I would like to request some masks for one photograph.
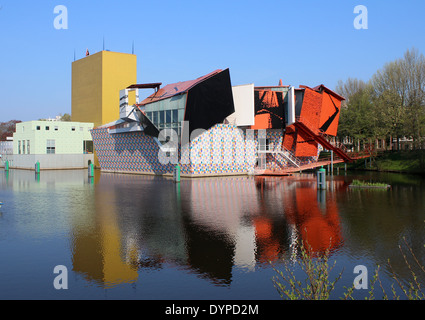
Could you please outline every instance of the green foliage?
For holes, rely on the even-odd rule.
[[[369,163],[365,168],[365,161],[361,159],[347,165],[347,169],[362,170],[369,169],[373,170],[389,172],[407,173],[416,174],[425,174],[425,150],[408,150],[406,151],[388,151],[380,153],[377,157],[374,158],[371,165]]]
[[[295,263],[290,262],[284,263],[284,271],[273,268],[277,275],[272,279],[275,287],[280,295],[282,299],[297,300],[328,300],[338,281],[342,277],[342,272],[333,280],[330,279],[330,273],[336,264],[330,267],[328,263],[329,257],[329,249],[325,253],[317,256],[313,255],[308,245],[301,242],[299,246],[300,258],[293,256],[292,259]],[[293,272],[298,267],[303,271],[305,275],[304,281],[298,280]]]
[[[329,250],[322,254],[316,255],[312,254],[309,245],[304,245],[302,241],[299,245],[299,256],[293,255],[289,261],[284,261],[283,271],[273,267],[276,274],[272,279],[274,286],[280,295],[282,299],[297,300],[329,300],[333,291],[335,290],[336,284],[342,277],[343,270],[334,278],[330,278],[331,271],[335,266],[336,260],[331,268],[329,265]],[[390,261],[388,258],[388,264],[393,282],[389,288],[385,288],[379,276],[381,266],[377,265],[373,278],[369,281],[368,288],[368,295],[363,298],[369,300],[381,299],[382,300],[397,300],[401,299],[412,300],[425,300],[425,294],[421,283],[418,276],[418,272],[425,274],[425,268],[416,256],[412,249],[407,242],[405,238],[403,238],[404,243],[410,256],[406,254],[401,245],[399,245],[399,249],[410,272],[410,280],[401,280],[393,269]],[[354,284],[350,288],[344,287],[345,290],[339,298],[345,300],[354,300],[353,294],[355,289]],[[295,274],[297,269],[302,271],[303,275],[301,281]]]
[[[63,116],[62,115],[60,120],[63,121],[71,121],[71,115],[70,115],[67,113],[66,112]]]
[[[12,137],[14,132],[15,132],[16,127],[16,123],[20,123],[22,121],[18,120],[11,120],[7,122],[0,122],[0,141],[2,141],[6,140],[7,137]]]
[[[371,182],[362,181],[358,180],[353,180],[351,184],[353,186],[359,186],[364,187],[362,186],[369,187],[387,187],[387,184],[383,183]]]
[[[345,82],[339,81],[336,91],[346,98],[341,110],[340,122],[338,136],[341,138],[349,136],[360,142],[366,142],[378,138],[384,138],[389,137],[394,138],[411,137],[417,147],[423,142],[425,133],[425,57],[416,50],[417,49],[407,50],[402,58],[388,63],[374,74],[368,82],[350,78]]]

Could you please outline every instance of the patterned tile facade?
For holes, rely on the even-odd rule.
[[[194,139],[188,147],[179,150],[179,163],[181,167],[181,174],[193,176],[245,174],[253,170],[256,162],[256,152],[258,135],[256,131],[249,133],[229,124],[217,124]],[[97,128],[92,130],[93,141],[101,169],[105,171],[151,174],[172,174],[175,166],[173,163],[164,164],[160,163],[160,148],[153,138],[141,132],[136,132],[116,134],[110,134],[107,128]],[[287,166],[291,166],[290,162],[283,156],[267,154],[267,169],[274,170],[280,170]],[[283,138],[283,132],[279,130],[267,131],[267,138],[271,146],[281,143]],[[317,157],[309,157],[301,160],[306,163],[317,161]]]

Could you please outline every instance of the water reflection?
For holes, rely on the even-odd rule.
[[[142,270],[165,268],[169,264],[184,268],[219,285],[231,284],[233,268],[248,271],[252,271],[263,263],[277,260],[294,248],[293,244],[299,238],[308,241],[313,251],[318,252],[330,248],[336,250],[342,243],[337,205],[331,193],[317,191],[315,183],[310,176],[300,176],[281,178],[265,178],[237,177],[182,180],[180,184],[164,178],[101,173],[95,182],[94,201],[94,210],[85,217],[84,223],[80,222],[74,226],[72,241],[73,265],[75,271],[85,275],[87,279],[109,286],[124,282],[135,282]],[[337,189],[344,186],[344,181],[334,184],[333,188]]]
[[[357,175],[328,177],[327,191],[317,191],[314,175],[306,174],[283,177],[230,177],[183,180],[178,185],[170,179],[158,177],[101,173],[97,171],[94,177],[89,179],[87,171],[42,171],[38,176],[32,171],[13,170],[0,176],[0,198],[4,203],[0,211],[0,252],[6,251],[5,241],[9,241],[7,250],[14,250],[9,238],[37,240],[49,247],[49,241],[69,241],[69,253],[73,272],[99,287],[110,288],[120,284],[142,282],[150,276],[152,271],[171,270],[182,270],[183,274],[206,279],[216,287],[222,286],[229,287],[237,275],[254,272],[261,282],[271,280],[261,278],[261,270],[270,268],[269,262],[289,258],[296,248],[296,240],[305,240],[314,254],[329,249],[335,255],[358,264],[374,263],[384,265],[389,257],[395,272],[404,279],[410,272],[397,248],[405,236],[420,262],[425,263],[424,240],[425,199],[423,195],[425,188],[424,180],[407,176],[370,175],[378,180],[392,184],[390,191],[352,190],[347,185],[354,179],[358,179]],[[28,254],[29,263],[38,256],[45,258],[43,251]],[[52,258],[46,264],[48,269],[59,262]],[[23,260],[27,253],[22,251],[19,255]]]

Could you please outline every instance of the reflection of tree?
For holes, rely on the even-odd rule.
[[[403,237],[406,237],[411,248],[419,257],[423,257],[425,252],[423,245],[425,241],[422,235],[425,225],[423,207],[420,202],[423,197],[423,187],[408,185],[394,185],[391,181],[392,186],[390,190],[350,190],[347,201],[356,205],[347,208],[343,216],[350,235],[346,240],[346,248],[350,250],[352,255],[363,252],[363,258],[372,258],[376,263],[386,267],[388,258],[394,270],[402,277],[409,275],[409,271],[398,249]]]

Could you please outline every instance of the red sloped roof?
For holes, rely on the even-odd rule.
[[[335,92],[328,88],[322,84],[312,88],[312,89],[316,91],[320,91],[322,90],[328,93],[333,95],[334,96],[338,99],[342,101],[343,100],[345,100],[346,99]]]
[[[179,82],[167,85],[162,88],[139,103],[139,105],[144,105],[172,97],[173,96],[181,94],[186,92],[193,87],[199,83],[221,72],[221,68],[214,71],[196,79],[187,81]]]
[[[305,85],[300,85],[300,88],[304,89],[306,88],[319,92],[323,90],[324,91],[332,95],[341,101],[344,100],[345,100],[345,98],[328,88],[322,84],[312,88]]]

